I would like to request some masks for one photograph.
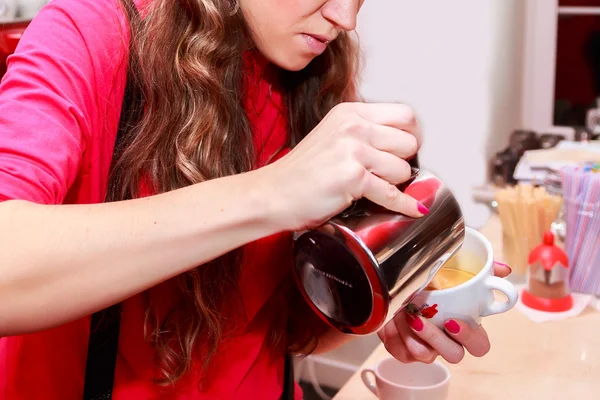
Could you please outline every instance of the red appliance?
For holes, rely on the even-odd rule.
[[[4,76],[6,69],[6,61],[9,55],[13,54],[23,33],[31,21],[20,21],[18,22],[4,23],[0,24],[0,77]]]

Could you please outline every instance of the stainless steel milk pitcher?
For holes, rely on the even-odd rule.
[[[416,219],[389,211],[365,199],[359,200],[351,207],[318,228],[299,233],[294,244],[295,278],[305,298],[317,314],[330,325],[345,333],[364,334],[375,332],[406,306],[417,293],[424,289],[444,263],[459,249],[464,240],[465,230],[462,212],[454,196],[444,184],[430,172],[419,168],[417,163],[414,167],[414,177],[400,188],[425,205],[430,211],[428,215]]]

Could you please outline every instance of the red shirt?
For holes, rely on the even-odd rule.
[[[128,55],[128,31],[126,21],[114,0],[53,0],[35,19],[25,33],[14,55],[10,57],[8,70],[0,88],[0,200],[21,199],[44,204],[79,203],[100,203],[105,198],[109,168],[123,99]],[[174,389],[162,390],[151,381],[156,376],[155,351],[143,338],[144,307],[139,295],[124,301],[118,357],[115,375],[114,399],[212,399],[245,398],[278,399],[283,385],[283,355],[274,357],[265,344],[267,332],[276,310],[269,298],[286,273],[291,261],[291,238],[289,234],[279,234],[248,245],[243,266],[240,288],[244,309],[235,322],[244,328],[221,349],[210,364],[212,380],[204,392],[197,389],[201,360],[194,360],[192,372],[180,380]],[[0,339],[0,399],[81,399],[90,322],[88,317],[57,328],[33,334]],[[253,131],[258,164],[262,165],[282,148],[286,139],[286,121],[280,94],[261,78],[260,69],[254,68],[246,80],[247,100],[246,107]],[[168,282],[156,289],[172,297]],[[296,398],[302,397],[297,388]]]

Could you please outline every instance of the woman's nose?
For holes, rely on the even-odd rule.
[[[353,31],[356,27],[357,17],[361,0],[328,0],[324,5],[322,9],[322,16],[341,29],[347,31]]]

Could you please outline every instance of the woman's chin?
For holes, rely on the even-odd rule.
[[[292,72],[296,72],[302,70],[307,67],[310,62],[315,58],[313,57],[305,57],[297,55],[299,56],[284,57],[280,57],[272,60],[272,63],[285,70]]]

